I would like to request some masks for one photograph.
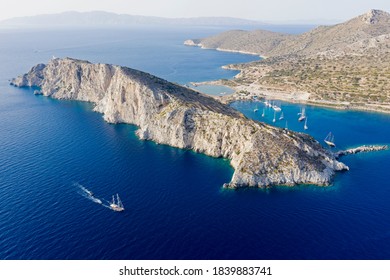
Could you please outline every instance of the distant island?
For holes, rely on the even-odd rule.
[[[239,99],[249,99],[256,95],[271,98],[346,109],[354,109],[376,111],[390,113],[390,13],[378,10],[370,10],[369,12],[343,23],[331,26],[320,26],[308,32],[298,35],[284,34],[261,30],[249,31],[236,30],[224,32],[211,37],[200,39],[191,39],[183,42],[187,45],[220,50],[261,55],[264,59],[250,63],[225,66],[228,69],[234,69],[242,71],[232,80],[222,80],[214,83],[227,85],[235,89],[236,94],[223,98],[226,103]]]
[[[55,14],[48,14],[33,16],[12,18],[0,21],[0,27],[41,28],[57,28],[62,27],[66,28],[79,27],[77,28],[84,27],[91,28],[95,27],[102,28],[122,28],[136,26],[221,26],[259,26],[263,24],[262,22],[244,19],[228,17],[205,17],[183,18],[170,18],[121,14],[100,11],[82,12],[71,11]]]
[[[54,58],[47,64],[38,64],[27,73],[12,80],[11,84],[20,87],[36,87],[35,93],[55,98],[93,102],[95,111],[102,113],[105,120],[111,123],[126,123],[138,126],[137,134],[139,138],[184,149],[188,149],[211,156],[229,159],[235,171],[231,181],[224,186],[232,188],[251,186],[252,187],[265,187],[275,185],[311,184],[325,186],[330,184],[336,171],[347,170],[347,166],[336,159],[334,154],[323,148],[312,136],[275,127],[249,119],[239,112],[211,97],[143,72],[128,68],[106,64],[93,64],[87,61],[68,58]]]

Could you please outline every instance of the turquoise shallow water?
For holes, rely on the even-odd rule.
[[[281,112],[276,113],[276,123],[273,122],[275,111],[271,108],[265,108],[264,103],[259,100],[250,102],[236,102],[231,106],[244,113],[247,117],[273,125],[280,127],[285,128],[287,123],[287,127],[292,130],[313,135],[320,143],[325,145],[323,140],[330,131],[335,135],[335,140],[337,148],[332,150],[344,149],[365,144],[388,144],[390,141],[390,116],[385,114],[365,112],[347,111],[330,109],[298,104],[291,104],[280,101],[275,101],[282,109],[284,120],[279,120]],[[300,111],[303,107],[306,113],[308,130],[304,130],[304,121],[300,122],[298,120]],[[253,112],[255,108],[259,108],[257,112]],[[264,109],[265,116],[261,117]]]
[[[228,95],[234,93],[234,90],[228,87],[219,85],[200,85],[196,86],[191,86],[189,87],[197,91],[211,95],[218,95],[216,96]]]
[[[231,77],[236,73],[219,68],[225,64],[253,60],[253,56],[219,52],[182,46],[183,39],[205,36],[218,31],[207,29],[188,30],[110,31],[79,31],[1,32],[0,59],[0,162],[0,259],[390,259],[390,190],[387,175],[390,159],[389,151],[345,157],[343,161],[351,167],[350,171],[337,174],[334,185],[327,188],[301,186],[293,188],[279,187],[265,190],[245,189],[235,191],[222,189],[222,184],[229,181],[233,173],[228,161],[137,139],[134,125],[109,125],[86,103],[56,100],[33,95],[31,89],[19,89],[8,86],[8,79],[25,72],[34,64],[47,61],[51,56],[70,56],[93,61],[125,65],[153,73],[174,82],[182,83]],[[338,111],[307,106],[309,133],[321,142],[329,130],[335,134],[337,146],[341,148],[365,144],[385,144],[390,142],[390,117],[382,114]],[[115,193],[119,193],[127,211],[116,213],[89,199],[79,186],[92,190],[104,203]],[[289,128],[303,132],[302,125],[296,120],[300,105],[281,103]],[[255,102],[237,102],[232,105],[251,118],[262,120],[261,109],[254,114]],[[266,121],[272,122],[272,115],[267,114]],[[275,123],[284,127],[284,121]]]

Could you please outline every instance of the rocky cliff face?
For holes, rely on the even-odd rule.
[[[40,94],[59,99],[68,99],[92,102],[96,105],[95,110],[102,113],[106,121],[113,123],[130,123],[138,126],[137,135],[141,138],[180,148],[189,149],[215,157],[229,158],[235,170],[232,180],[226,187],[285,185],[306,184],[326,185],[330,183],[335,171],[349,168],[336,160],[333,155],[322,148],[319,143],[309,136],[273,127],[245,118],[242,114],[212,98],[140,71],[122,67],[104,64],[94,64],[84,61],[66,58],[52,60],[46,65],[40,64],[34,67],[26,74],[13,80],[12,84],[19,87],[30,86],[40,87]]]

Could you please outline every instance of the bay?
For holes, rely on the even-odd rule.
[[[113,125],[105,123],[100,114],[93,112],[91,104],[72,101],[61,101],[34,95],[31,89],[17,89],[8,85],[8,80],[27,71],[37,63],[47,62],[52,56],[63,57],[68,56],[97,62],[117,64],[143,70],[180,84],[233,77],[237,72],[221,69],[222,65],[258,59],[253,56],[187,47],[182,44],[185,39],[203,37],[221,31],[216,29],[196,28],[186,30],[178,28],[173,30],[118,30],[0,31],[0,259],[390,259],[390,190],[386,172],[390,163],[389,151],[345,157],[343,161],[351,167],[350,171],[337,174],[334,185],[330,187],[300,186],[292,188],[280,187],[264,190],[257,189],[223,190],[222,184],[229,181],[234,172],[228,161],[145,141],[140,141],[134,134],[136,127],[129,125]],[[372,113],[339,111],[307,106],[309,133],[321,142],[330,130],[335,134],[338,148],[367,144],[388,144],[390,137],[390,120],[388,115]],[[80,186],[90,189],[104,204],[114,193],[119,193],[126,209],[123,213],[116,213],[87,198]],[[302,125],[296,119],[301,105],[281,103],[291,129],[303,132]],[[261,110],[254,114],[255,102],[238,102],[231,105],[252,118],[261,120]],[[272,123],[272,115],[264,121]],[[275,124],[284,126],[283,121]]]

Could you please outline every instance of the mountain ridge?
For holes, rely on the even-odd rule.
[[[174,25],[178,24],[183,25],[194,25],[223,26],[227,25],[248,26],[257,26],[264,23],[252,20],[229,17],[201,17],[179,18],[170,18],[151,16],[145,16],[113,13],[101,11],[82,12],[70,11],[54,14],[47,14],[32,16],[11,18],[0,21],[0,26],[40,27],[47,27],[49,24],[52,28],[56,26],[65,26],[69,27],[76,26],[96,26],[101,27],[103,26],[112,27],[136,25]]]
[[[327,51],[333,48],[345,47],[349,44],[368,39],[385,34],[390,34],[390,14],[386,12],[378,10],[369,10],[371,11],[343,23],[329,26],[319,26],[305,33],[294,35],[262,30],[245,31],[241,30],[232,30],[223,32],[216,35],[201,39],[192,39],[195,45],[205,48],[224,49],[233,51],[250,52],[266,57],[271,57],[295,55],[301,55],[306,56],[315,55],[322,51]]]

